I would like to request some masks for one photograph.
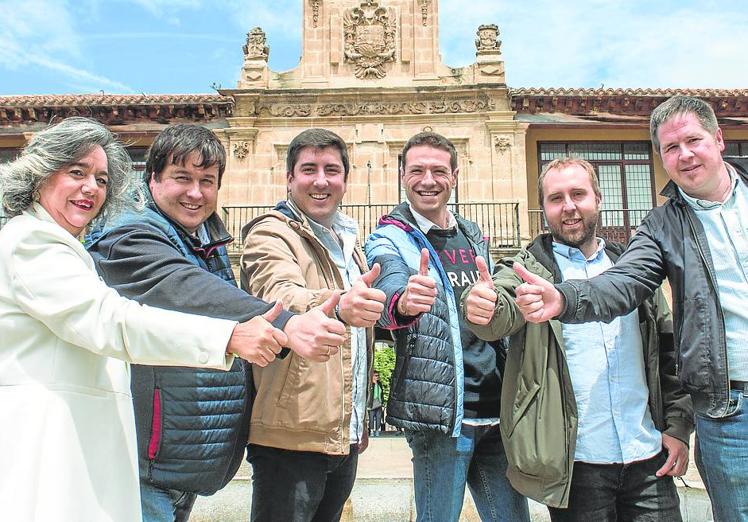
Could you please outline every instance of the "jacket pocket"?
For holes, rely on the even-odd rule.
[[[540,479],[547,483],[553,483],[565,479],[567,475],[569,447],[567,422],[564,416],[560,395],[545,392],[538,383],[532,383],[521,395],[514,407],[510,418],[506,424],[502,422],[502,434],[510,469],[523,475]]]
[[[151,431],[148,448],[148,456],[150,460],[155,460],[159,453],[162,436],[162,409],[160,388],[156,387],[153,394],[152,413]]]
[[[520,380],[518,394],[517,393],[518,400],[514,402],[512,410],[509,417],[509,426],[506,435],[510,438],[518,424],[526,414],[527,410],[537,395],[540,389],[540,384],[533,382],[529,388],[524,385],[524,381]]]
[[[293,352],[289,355],[291,359],[282,387],[278,396],[277,405],[280,408],[284,408],[291,397],[296,394],[299,390],[300,377],[302,358]]]

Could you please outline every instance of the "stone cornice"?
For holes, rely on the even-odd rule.
[[[71,116],[85,116],[94,118],[106,124],[112,125],[123,124],[138,121],[152,121],[162,123],[167,123],[172,120],[204,121],[231,116],[234,102],[231,97],[211,94],[109,95],[50,95],[28,96],[0,96],[0,125],[12,125],[48,122],[55,118],[63,118]]]
[[[369,116],[395,116],[399,117],[433,115],[451,115],[489,113],[508,108],[507,90],[503,87],[481,89],[471,88],[391,89],[350,89],[317,91],[313,90],[232,92],[236,97],[235,117],[255,116],[259,119],[332,118],[348,117],[355,118],[365,118]]]
[[[636,116],[648,118],[654,108],[668,98],[677,94],[700,97],[712,105],[718,117],[748,116],[748,89],[624,89],[602,88],[592,89],[536,88],[518,88],[510,90],[512,109],[519,113],[527,114],[550,113],[560,113],[574,115],[594,115],[598,114]]]

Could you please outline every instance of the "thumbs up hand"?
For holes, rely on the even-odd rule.
[[[397,304],[397,310],[401,315],[411,317],[430,311],[436,299],[437,292],[436,287],[436,281],[428,275],[429,258],[429,254],[428,250],[424,248],[421,252],[418,274],[410,276],[404,292],[398,299]]]
[[[359,327],[370,327],[374,326],[384,309],[386,295],[380,289],[370,288],[379,275],[381,269],[379,264],[375,263],[371,269],[362,275],[340,299],[339,308],[339,318],[350,326]]]
[[[271,324],[280,314],[283,309],[280,302],[276,302],[273,307],[261,315],[253,317],[247,321],[236,326],[230,339],[227,351],[261,367],[265,366],[274,360],[281,349],[288,341],[286,334]]]
[[[474,324],[486,326],[489,323],[494,313],[498,296],[496,291],[485,259],[480,256],[476,256],[476,263],[479,274],[479,281],[471,288],[467,297],[464,302],[465,315],[468,321]]]
[[[542,323],[560,315],[564,308],[564,299],[562,294],[548,281],[530,272],[520,264],[514,263],[513,267],[516,273],[525,281],[515,289],[515,302],[526,321],[534,323]]]
[[[311,361],[326,362],[339,351],[340,347],[346,340],[346,327],[339,321],[334,318],[334,311],[340,300],[340,293],[335,291],[325,302],[303,314],[293,316],[286,324],[284,331],[288,337],[288,342],[287,346],[300,356]]]

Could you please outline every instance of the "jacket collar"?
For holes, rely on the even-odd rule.
[[[553,254],[553,236],[549,233],[545,233],[538,236],[527,246],[526,250],[531,253],[540,264],[553,275],[554,282],[561,282],[562,278],[560,270]],[[614,264],[625,249],[624,245],[615,242],[605,241],[605,252]]]

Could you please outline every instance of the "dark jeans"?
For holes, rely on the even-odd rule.
[[[663,451],[653,458],[628,464],[590,464],[582,462],[574,462],[569,505],[567,509],[548,508],[553,522],[577,521],[602,522],[648,522],[653,521],[678,522],[682,520],[679,507],[679,499],[673,478],[668,476],[659,478],[655,476],[656,471],[663,465],[667,458],[666,452]]]
[[[350,455],[330,455],[314,452],[286,450],[251,444],[248,451],[248,459],[253,469],[253,487],[251,517],[251,522],[277,522],[281,521],[298,522],[328,522],[340,520],[344,505],[351,492],[355,479],[358,455],[358,446],[351,446]]]
[[[381,407],[369,410],[369,430],[375,437],[382,429],[383,411]]]

